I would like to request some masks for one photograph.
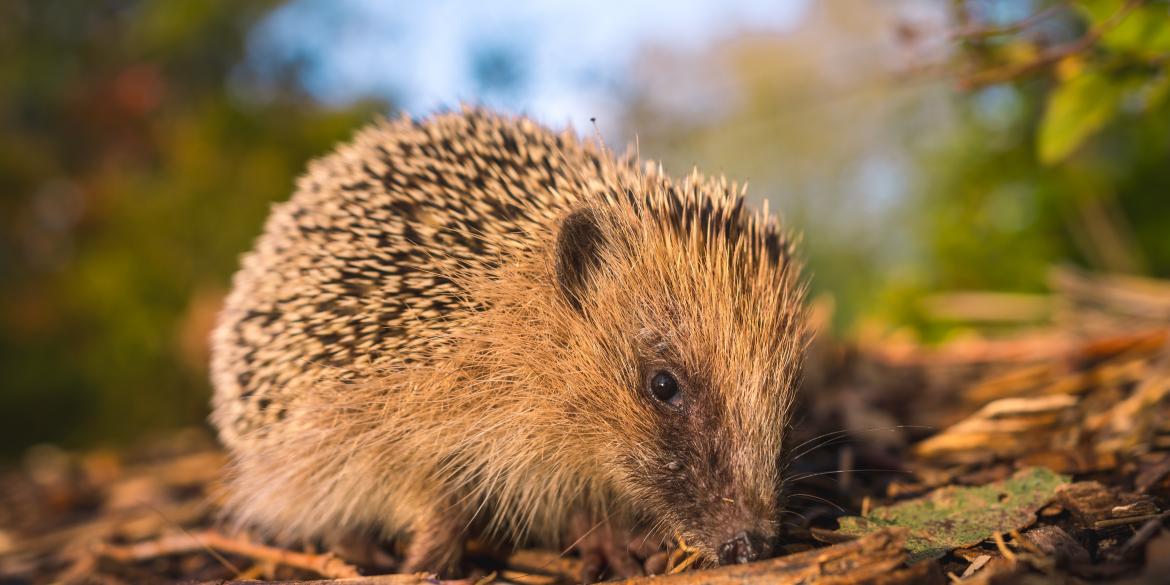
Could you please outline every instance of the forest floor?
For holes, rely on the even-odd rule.
[[[941,318],[998,323],[996,335],[971,335],[928,346],[890,336],[842,341],[818,335],[809,357],[800,419],[793,430],[793,491],[780,556],[751,564],[709,569],[697,568],[684,542],[646,560],[646,568],[661,575],[641,579],[665,585],[708,583],[1170,583],[1170,283],[1129,277],[1091,275],[1065,269],[1053,272],[1051,295],[1034,296],[970,294],[927,299]],[[28,451],[23,464],[0,472],[0,583],[291,582],[374,584],[439,583],[430,575],[392,574],[396,556],[392,547],[356,559],[307,549],[283,549],[226,532],[216,523],[216,486],[226,459],[205,430],[178,432],[134,450],[73,453],[44,445]],[[497,553],[473,542],[468,544],[475,583],[502,582],[547,585],[577,580],[582,563],[570,552],[538,550]],[[825,321],[828,310],[823,302],[814,309],[815,320]]]

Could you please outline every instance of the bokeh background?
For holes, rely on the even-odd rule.
[[[765,198],[801,231],[819,303],[832,306],[832,332],[844,336],[910,336],[935,342],[964,335],[997,335],[1047,317],[1043,294],[1053,265],[1148,276],[1170,275],[1170,3],[1158,0],[744,0],[651,2],[602,0],[585,3],[332,0],[269,2],[6,0],[0,8],[0,459],[41,441],[76,446],[125,443],[158,429],[202,423],[208,398],[206,337],[240,254],[257,234],[271,202],[285,199],[304,164],[378,115],[422,115],[469,101],[602,135],[611,148],[633,143],[677,174],[696,167],[748,181],[754,203]],[[1000,303],[970,307],[971,291],[998,291]]]

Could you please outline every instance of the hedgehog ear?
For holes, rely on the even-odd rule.
[[[555,272],[558,285],[567,302],[576,310],[580,312],[593,274],[600,265],[600,253],[605,242],[604,235],[601,228],[599,212],[590,208],[582,208],[571,213],[562,221],[556,244]]]

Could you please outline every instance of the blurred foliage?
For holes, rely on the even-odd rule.
[[[1118,0],[1081,0],[1069,6],[1063,29],[1078,31],[1077,38],[1053,45],[1039,18],[1062,7],[1063,3],[1050,6],[1050,12],[1041,13],[1021,23],[1037,25],[1038,35],[1023,25],[977,28],[965,33],[965,56],[982,69],[963,81],[968,86],[985,86],[993,83],[1017,81],[1031,73],[1048,69],[1054,79],[1046,98],[1037,139],[1039,160],[1050,165],[1067,158],[1088,139],[1098,133],[1123,112],[1149,112],[1163,106],[1170,91],[1170,77],[1165,69],[1170,55],[1170,5],[1164,1]],[[960,20],[968,20],[971,16],[964,4],[960,4]]]
[[[961,46],[959,86],[970,91],[957,102],[960,124],[945,146],[923,154],[921,185],[915,222],[925,253],[916,263],[916,277],[883,303],[895,321],[912,322],[937,335],[952,331],[946,324],[930,323],[913,300],[928,292],[973,289],[1044,291],[1049,266],[1069,262],[1103,271],[1170,276],[1170,103],[1165,98],[1170,56],[1170,3],[1163,1],[1083,0],[1073,3],[1035,3],[1030,8],[1055,15],[1032,29],[1006,27],[1007,34],[980,37]],[[1004,55],[1024,55],[1023,60],[999,60]],[[966,12],[955,19],[962,22],[973,16]]]
[[[248,28],[266,11],[266,3],[107,0],[83,5],[66,1],[16,0],[0,4],[0,135],[0,181],[6,189],[0,205],[0,453],[12,454],[33,440],[73,442],[135,437],[147,428],[200,422],[207,409],[205,336],[239,254],[257,234],[270,202],[287,196],[306,159],[324,151],[370,117],[374,104],[327,111],[300,93],[291,81],[274,100],[248,93],[247,72],[239,70]]]
[[[767,199],[804,233],[814,291],[835,297],[837,329],[854,335],[897,330],[933,338],[999,331],[1014,324],[941,322],[922,299],[971,289],[1044,293],[1048,268],[1061,262],[1112,272],[1170,276],[1170,21],[1167,0],[885,2],[838,0],[810,3],[799,26],[785,31],[739,31],[708,48],[645,47],[617,91],[622,136],[637,136],[641,152],[681,174],[695,167],[750,181],[749,195]],[[76,443],[139,437],[144,429],[199,422],[207,411],[206,336],[238,258],[258,232],[270,202],[287,197],[306,160],[329,149],[387,103],[324,106],[308,96],[298,59],[316,59],[308,48],[289,62],[258,64],[247,34],[278,3],[106,0],[80,5],[64,1],[14,0],[0,5],[0,230],[0,457],[37,440]],[[537,46],[482,47],[467,59],[478,94],[511,96],[530,90],[526,72]],[[906,12],[922,17],[902,27]]]

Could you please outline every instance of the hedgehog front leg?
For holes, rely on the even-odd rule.
[[[622,577],[626,578],[644,575],[643,561],[662,549],[660,542],[648,535],[640,534],[633,530],[618,527],[606,521],[596,522],[586,513],[575,513],[572,518],[568,539],[573,549],[577,550],[582,559],[581,579],[583,583],[593,583],[603,578]]]
[[[432,572],[438,574],[440,578],[452,578],[460,575],[465,542],[465,525],[450,509],[442,508],[421,516],[412,524],[410,540],[407,546],[401,572],[413,573],[418,572]]]

